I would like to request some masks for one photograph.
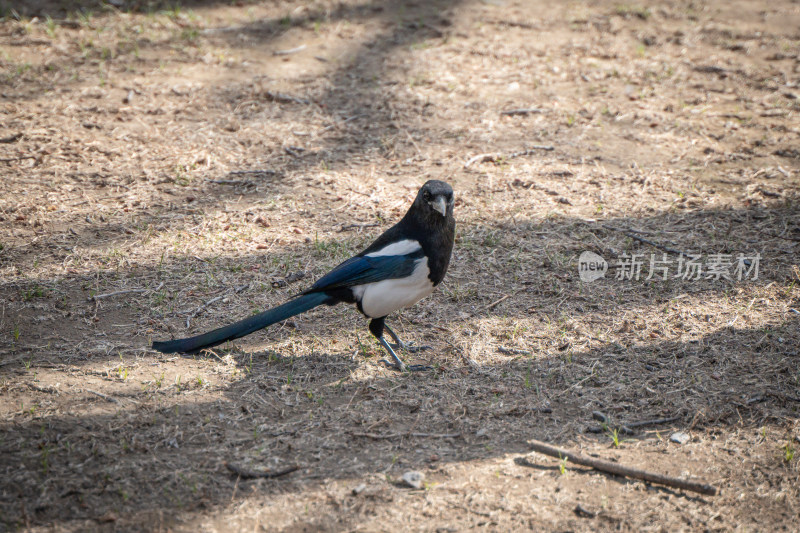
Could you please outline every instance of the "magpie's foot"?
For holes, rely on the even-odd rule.
[[[396,362],[391,362],[386,359],[381,359],[380,362],[384,364],[388,368],[389,368],[403,372],[415,372],[432,370],[434,367],[427,365],[411,365],[399,364]]]
[[[390,344],[393,349],[400,349],[408,353],[418,353],[423,351],[432,349],[432,346],[424,345],[418,346],[411,344],[400,343]]]

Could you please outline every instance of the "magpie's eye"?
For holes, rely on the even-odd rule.
[[[425,191],[423,195],[424,199],[427,201],[431,200],[432,196],[430,192],[429,191]]]

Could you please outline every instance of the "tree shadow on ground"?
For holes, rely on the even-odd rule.
[[[583,248],[605,253],[642,251],[642,244],[610,230],[593,239],[579,221],[553,219],[534,229],[527,221],[505,229],[507,238],[496,240],[492,254],[514,241],[516,249],[544,254],[549,263],[525,272],[512,263],[488,268],[475,245],[495,230],[476,227],[471,237],[464,236],[446,286],[413,317],[402,314],[399,324],[437,350],[413,358],[436,366],[430,373],[405,375],[381,369],[379,348],[358,342],[354,352],[312,341],[310,354],[305,341],[328,328],[351,328],[353,313],[319,310],[240,342],[244,346],[267,335],[280,351],[226,352],[190,358],[158,356],[151,363],[131,341],[131,332],[148,344],[143,327],[112,334],[113,322],[136,322],[144,314],[155,333],[172,312],[152,310],[152,296],[135,295],[122,305],[99,308],[86,304],[88,312],[60,318],[77,322],[72,337],[46,348],[47,331],[25,333],[36,343],[21,343],[6,354],[2,370],[9,399],[36,397],[2,425],[3,516],[6,524],[68,525],[114,513],[118,527],[168,527],[181,516],[226,505],[239,494],[303,491],[332,479],[355,479],[379,472],[398,477],[404,470],[490,459],[503,454],[527,452],[526,439],[572,439],[591,425],[592,410],[604,411],[616,423],[675,416],[680,420],[662,429],[748,427],[797,418],[798,318],[790,313],[757,327],[699,327],[709,316],[686,317],[680,324],[658,325],[648,336],[639,317],[687,296],[711,301],[724,298],[738,285],[726,282],[657,286],[610,279],[591,286],[578,280],[575,258]],[[262,256],[221,259],[214,265],[185,258],[159,274],[125,269],[114,274],[117,279],[164,280],[173,298],[190,297],[185,286],[220,269],[241,282],[249,276],[227,266],[261,262]],[[564,315],[578,316],[587,330],[526,332],[512,339],[499,334],[475,345],[474,335],[500,321],[528,319],[532,311],[546,322]],[[276,468],[297,463],[302,470],[276,482],[238,480],[224,468],[225,461]],[[323,271],[370,239],[362,234],[332,255],[322,246],[279,250],[276,255],[320,261]],[[765,249],[761,277],[745,284],[760,287],[788,279],[788,265],[770,265],[783,257],[782,251]],[[491,285],[480,280],[489,272],[522,288],[513,298],[487,309]],[[16,317],[31,324],[58,309],[60,298],[46,295]],[[709,234],[707,243],[693,224],[693,241],[682,243],[696,249],[722,244],[725,252],[735,252],[744,234],[726,243]],[[51,283],[77,302],[87,278],[71,277],[38,283],[47,289]],[[610,226],[665,227],[672,213],[660,218],[610,220]],[[36,384],[41,373],[51,373],[72,388],[69,392]],[[222,314],[212,307],[204,318],[195,318],[196,331],[219,324]],[[253,287],[242,299],[253,299],[261,308],[276,298]],[[609,341],[598,339],[593,332],[619,325],[621,312],[628,317]],[[470,283],[480,283],[486,293],[475,293],[466,300],[457,293]],[[517,348],[532,338],[543,338],[542,351]],[[663,335],[676,336],[673,328],[683,328],[687,340],[659,340]],[[47,407],[62,393],[70,397],[53,413]],[[142,379],[142,364],[157,365],[149,379]],[[80,369],[100,363],[117,365],[106,371]],[[13,284],[0,287],[1,292],[34,290]],[[748,210],[726,215],[752,223]],[[76,502],[66,516],[61,505],[64,499]],[[134,367],[140,368],[136,384],[126,377]],[[251,305],[232,301],[235,315]],[[194,401],[196,394],[218,396],[215,400]],[[720,217],[720,213],[696,213],[699,219]],[[779,219],[786,213],[775,209],[766,215]],[[610,442],[607,433],[587,438]],[[141,486],[155,486],[153,493],[141,493]],[[182,315],[175,334],[184,335]],[[72,409],[88,414],[61,414]]]
[[[168,527],[181,521],[181,514],[227,505],[239,495],[305,491],[327,479],[357,479],[380,471],[393,478],[410,469],[425,469],[434,464],[483,460],[505,454],[527,453],[527,438],[548,440],[566,431],[574,436],[592,424],[591,411],[600,409],[620,422],[678,415],[679,421],[656,429],[738,426],[754,428],[771,419],[797,418],[800,399],[796,397],[797,318],[774,330],[723,328],[692,342],[655,342],[622,349],[616,342],[567,356],[521,356],[502,364],[459,364],[453,356],[430,373],[402,375],[389,371],[361,378],[354,359],[333,353],[315,353],[300,358],[233,354],[241,378],[222,388],[216,401],[193,402],[192,395],[204,386],[190,381],[171,385],[150,383],[144,390],[153,402],[145,409],[136,408],[143,394],[114,393],[113,402],[84,390],[79,402],[96,404],[95,415],[31,414],[2,424],[3,519],[9,527],[26,523],[59,527],[113,513],[117,527]],[[301,470],[277,482],[239,480],[224,467],[225,461],[278,469],[296,463]],[[63,499],[75,501],[65,515]],[[154,487],[151,493],[141,493],[139,487]],[[611,442],[602,433],[597,442]]]

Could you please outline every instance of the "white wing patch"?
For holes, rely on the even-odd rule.
[[[406,239],[391,244],[375,252],[366,254],[366,257],[373,257],[399,255],[407,255],[415,252],[421,249],[421,245],[417,240]]]
[[[365,315],[371,318],[380,318],[400,309],[408,307],[434,292],[434,286],[428,276],[430,272],[427,257],[422,257],[416,261],[415,268],[411,275],[405,278],[389,279],[354,287],[353,291],[361,300],[361,307]],[[402,255],[398,252],[385,253],[394,246],[411,246],[402,243],[413,243],[417,248],[406,248],[406,253],[410,253],[421,247],[417,241],[406,240],[390,245],[373,255]]]

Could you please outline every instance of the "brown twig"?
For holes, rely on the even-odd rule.
[[[591,458],[572,452],[558,448],[536,440],[529,440],[528,443],[534,451],[556,458],[567,459],[573,463],[593,468],[605,472],[625,477],[638,479],[649,482],[689,491],[697,492],[706,495],[714,495],[718,494],[718,489],[712,485],[695,482],[624,466],[619,464]]]
[[[360,230],[366,228],[378,227],[381,224],[375,223],[370,223],[366,224],[355,224],[343,225],[339,230],[341,233],[350,229],[356,229]]]
[[[147,291],[147,289],[130,289],[126,290],[122,290],[103,294],[88,296],[87,300],[91,301],[94,300],[98,300],[109,297],[124,294],[138,293],[142,293]]]
[[[629,423],[624,426],[631,428],[641,427],[653,425],[657,425],[669,423],[674,422],[682,418],[679,416],[672,417],[664,418]]]
[[[230,294],[226,293],[210,299],[203,304],[197,307],[192,313],[187,316],[186,321],[186,327],[188,328],[192,319],[209,306],[218,301],[229,295]],[[235,288],[233,294],[239,293],[249,287],[249,283]]]
[[[164,283],[163,282],[153,290],[145,289],[130,289],[117,291],[96,295],[89,296],[87,299],[89,301],[95,300],[96,301],[105,298],[122,294],[139,293],[149,292],[153,293],[158,291],[163,287]]]
[[[577,504],[576,508],[574,510],[575,514],[580,517],[590,518],[594,518],[599,514],[596,512],[590,511],[584,508],[581,504]]]
[[[514,116],[518,115],[539,114],[546,112],[542,109],[536,108],[519,108],[517,109],[512,109],[500,112],[500,116]]]
[[[28,159],[34,159],[37,157],[35,156],[18,156],[20,157],[4,158],[0,159],[0,162],[10,162]]]
[[[481,310],[483,311],[490,310],[492,309],[507,299],[511,297],[510,295],[505,295],[503,296],[497,300],[489,304]]]
[[[618,429],[619,432],[625,434],[634,434],[633,428],[670,423],[681,419],[680,415],[673,417],[633,422],[621,425]],[[612,426],[611,421],[601,413],[595,412],[592,417],[608,426]],[[597,426],[589,426],[585,430],[590,433],[603,433],[604,428]],[[605,419],[598,418],[595,413],[602,415]]]
[[[323,133],[332,129],[337,128],[363,116],[363,114],[357,114],[347,118],[343,120],[339,123],[334,123],[325,127],[324,127],[317,132],[317,135]]]
[[[23,137],[23,133],[19,132],[6,137],[0,138],[0,143],[12,143]]]
[[[431,433],[409,432],[384,434],[362,433],[350,432],[350,435],[354,437],[363,437],[375,440],[382,440],[406,437],[416,437],[439,438],[457,438],[461,436],[461,433],[445,433],[441,434]]]
[[[271,100],[276,102],[285,103],[295,103],[305,105],[309,104],[311,102],[309,100],[297,97],[287,94],[274,91],[266,91],[264,94]]]
[[[118,400],[105,394],[93,390],[87,389],[85,389],[86,391],[99,397],[109,402],[119,404]]]
[[[289,55],[300,52],[306,49],[308,47],[304,44],[297,47],[289,49],[272,51],[274,56],[284,56]]]
[[[603,224],[602,227],[614,231],[620,232],[629,237],[642,243],[647,244],[663,251],[687,257],[691,257],[689,253],[657,243],[636,235],[633,231]]]
[[[242,478],[275,478],[283,476],[298,470],[300,466],[292,465],[281,470],[271,471],[273,470],[253,470],[226,462],[224,462],[227,469],[236,474]]]
[[[502,159],[511,159],[527,155],[530,155],[538,151],[553,151],[555,147],[544,145],[534,145],[524,150],[505,155],[498,153],[486,153],[477,155],[469,159],[464,165],[465,169],[476,163],[493,162]]]

